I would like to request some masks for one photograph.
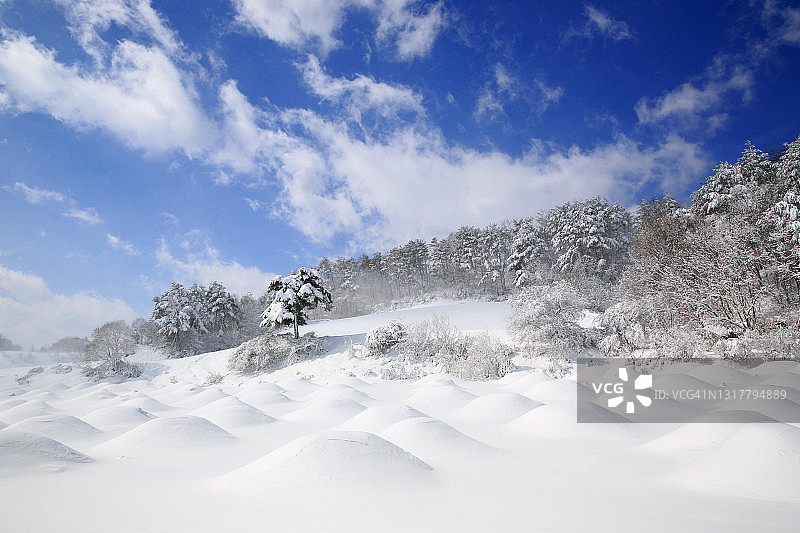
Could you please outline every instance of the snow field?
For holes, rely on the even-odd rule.
[[[260,376],[227,375],[221,383],[202,387],[209,372],[224,372],[229,350],[179,360],[149,361],[144,377],[126,382],[87,382],[77,371],[59,375],[46,370],[21,386],[13,379],[28,369],[0,370],[0,507],[4,531],[219,531],[245,528],[258,531],[569,531],[581,530],[650,531],[795,531],[800,519],[800,428],[786,424],[579,424],[575,423],[576,382],[570,378],[555,380],[538,371],[522,370],[490,382],[468,382],[437,373],[414,381],[383,381],[376,376],[374,359],[348,356],[343,347],[348,335],[359,335],[399,314],[410,320],[445,312],[457,326],[501,335],[502,304],[452,303],[305,326],[323,335],[340,337],[330,344],[338,351]],[[778,362],[751,370],[753,380],[797,388],[800,366]],[[730,368],[714,373],[699,367],[690,371],[693,383],[709,385],[729,378]]]

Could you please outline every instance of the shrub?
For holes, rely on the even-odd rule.
[[[295,340],[291,335],[281,334],[282,335],[266,334],[247,341],[235,349],[229,359],[228,365],[231,370],[244,373],[264,372],[282,365],[290,365],[302,360],[322,353],[323,344],[321,339],[317,339],[313,333],[309,333]]]
[[[45,367],[37,367],[31,368],[28,372],[23,375],[16,377],[16,380],[19,385],[25,385],[30,384],[33,376],[39,374],[43,373]]]
[[[379,355],[384,354],[399,344],[406,337],[406,328],[400,321],[393,321],[388,324],[376,327],[367,332],[364,345],[371,355]]]
[[[137,365],[124,360],[112,361],[105,360],[97,361],[89,361],[85,360],[81,368],[83,374],[87,377],[94,380],[98,380],[116,376],[127,378],[135,378],[141,376],[142,372],[141,368]]]
[[[434,315],[430,320],[426,319],[416,322],[409,327],[404,338],[398,345],[398,356],[394,371],[405,377],[414,377],[414,373],[408,369],[424,364],[431,364],[439,370],[464,379],[474,380],[479,379],[490,379],[501,377],[509,372],[513,366],[511,359],[513,352],[509,347],[485,333],[474,336],[463,334],[450,323],[447,315]]]
[[[655,304],[650,298],[641,300],[623,301],[610,307],[603,313],[602,324],[608,334],[600,343],[599,347],[605,353],[612,356],[626,354],[638,349],[643,349],[651,347],[650,333],[656,325],[657,321],[655,317]]]
[[[128,363],[125,358],[135,353],[135,347],[132,330],[125,321],[120,320],[109,322],[95,329],[85,349],[83,371],[87,377],[102,378],[114,375],[121,375],[127,377],[138,377],[141,373],[137,367]]]
[[[224,376],[218,372],[210,371],[207,375],[205,380],[203,384],[204,387],[220,384],[224,380]]]
[[[577,324],[583,310],[589,305],[582,294],[571,284],[563,280],[550,285],[529,287],[519,291],[509,300],[510,312],[507,318],[507,328],[517,347],[527,356],[549,355],[553,357],[562,357],[571,355],[596,344],[596,340],[593,333],[584,329]]]

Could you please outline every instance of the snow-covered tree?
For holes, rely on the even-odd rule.
[[[231,331],[239,324],[240,313],[234,297],[218,282],[214,282],[208,287],[194,283],[188,290],[181,284],[176,282],[160,296],[153,299],[155,305],[151,316],[158,329],[158,335],[165,339],[170,347],[177,353],[191,352],[202,348],[220,349],[220,339],[224,333]]]
[[[269,283],[268,292],[273,293],[273,301],[262,314],[262,327],[271,326],[275,327],[284,326],[292,324],[294,328],[294,337],[299,339],[299,332],[298,327],[307,323],[307,311],[321,305],[328,309],[332,307],[332,297],[316,270],[302,267],[288,276],[277,276]]]
[[[217,336],[221,336],[232,327],[238,325],[241,315],[235,297],[229,293],[225,287],[216,280],[205,290],[204,299],[204,311],[208,330]]]
[[[509,256],[507,269],[513,276],[514,286],[519,287],[530,282],[536,270],[547,262],[547,244],[543,231],[532,216],[515,222],[513,231],[514,235]]]
[[[167,340],[170,346],[176,351],[181,351],[187,347],[187,342],[195,325],[194,308],[191,304],[188,292],[182,284],[173,281],[170,288],[161,295],[153,299],[155,305],[151,316],[158,327],[158,334]]]
[[[562,274],[573,273],[582,273],[597,276],[603,279],[616,279],[627,260],[633,225],[632,216],[618,204],[609,204],[607,200],[598,197],[584,201],[569,202],[548,211],[541,222],[546,239],[554,254],[554,268]]]
[[[86,373],[100,376],[127,373],[130,367],[124,359],[136,352],[133,337],[133,332],[128,324],[122,320],[108,322],[95,329],[92,334],[84,352],[84,361],[88,364],[86,369],[92,369]],[[99,369],[91,364],[99,361]]]
[[[21,351],[22,347],[9,339],[0,333],[0,350],[17,351]]]

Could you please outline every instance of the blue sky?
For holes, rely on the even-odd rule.
[[[477,2],[384,0],[246,0],[189,2],[117,0],[0,0],[0,332],[23,345],[48,343],[64,335],[85,335],[106,320],[149,315],[153,298],[173,281],[223,282],[231,291],[262,293],[271,275],[318,262],[319,257],[383,250],[412,238],[442,236],[460,227],[528,216],[568,200],[600,195],[633,207],[641,198],[668,192],[685,200],[720,160],[736,160],[748,138],[761,149],[777,149],[800,134],[800,8],[785,2],[573,2],[567,1]]]

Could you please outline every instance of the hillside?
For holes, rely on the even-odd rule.
[[[787,424],[578,424],[575,420],[576,384],[574,376],[559,380],[521,364],[516,371],[493,381],[466,381],[435,372],[415,380],[382,380],[380,360],[346,350],[372,328],[398,318],[408,322],[445,313],[459,329],[504,337],[505,303],[441,302],[421,307],[354,318],[313,323],[303,328],[325,338],[325,354],[257,377],[232,374],[225,369],[231,350],[161,361],[151,351],[136,354],[146,373],[140,379],[92,382],[81,376],[76,365],[46,366],[36,374],[28,367],[0,367],[0,498],[4,529],[11,531],[477,531],[571,531],[592,529],[626,531],[752,531],[767,524],[770,531],[795,531],[800,515],[800,428]],[[750,371],[754,380],[770,380],[780,370],[787,385],[800,388],[800,365],[766,365]]]

